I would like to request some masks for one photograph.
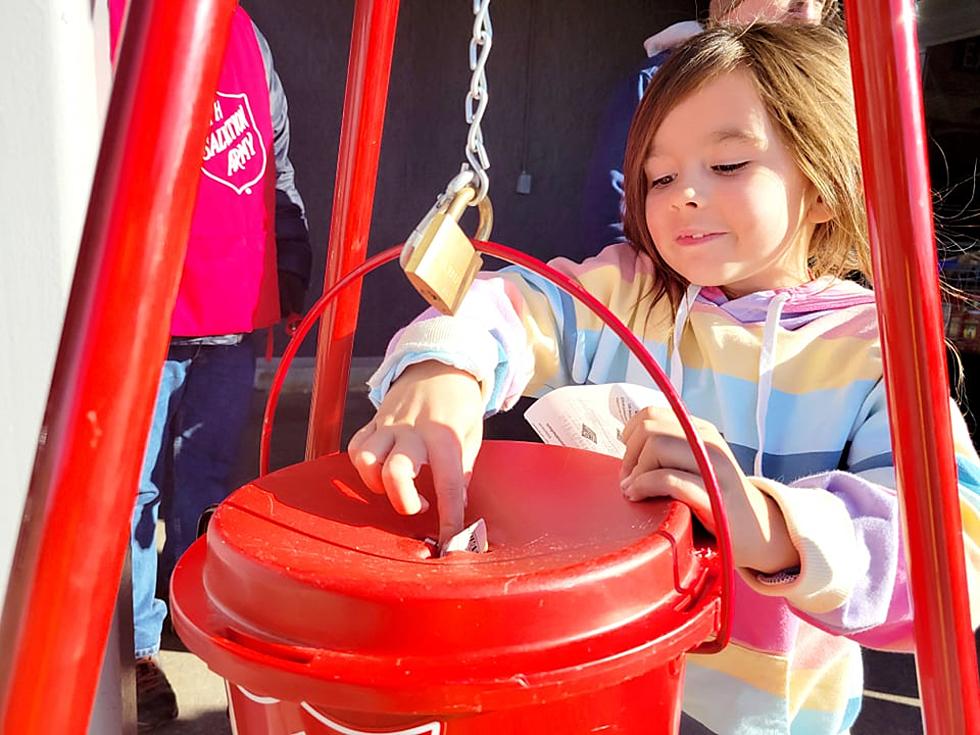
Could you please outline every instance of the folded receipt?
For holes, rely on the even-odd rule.
[[[669,407],[666,397],[657,389],[629,383],[612,383],[593,385],[573,385],[555,389],[532,404],[523,416],[545,443],[583,449],[622,458],[625,453],[622,432],[629,420],[639,411],[648,407]]]

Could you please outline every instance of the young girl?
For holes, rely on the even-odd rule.
[[[623,163],[629,124],[652,78],[677,47],[692,36],[703,31],[702,25],[694,20],[675,23],[647,39],[643,45],[648,57],[614,92],[604,113],[583,185],[584,203],[580,241],[572,252],[581,253],[582,257],[595,254],[601,246],[626,240],[623,227],[624,169]],[[727,24],[744,26],[757,22],[837,26],[840,22],[837,0],[710,0],[708,7],[709,24]]]
[[[626,227],[630,243],[611,246],[581,265],[556,261],[632,327],[680,390],[712,457],[727,504],[739,576],[732,644],[718,656],[689,656],[683,706],[698,732],[820,735],[846,732],[857,717],[862,691],[860,645],[908,652],[912,646],[910,599],[899,521],[873,292],[840,277],[858,271],[871,281],[846,44],[829,29],[758,26],[745,30],[714,29],[690,40],[660,69],[636,114],[626,147]],[[456,317],[427,313],[397,336],[371,385],[378,415],[351,440],[350,453],[365,482],[404,514],[425,510],[413,483],[421,465],[430,464],[435,483],[443,538],[461,528],[467,474],[479,449],[483,415],[510,407],[522,393],[539,394],[568,383],[651,382],[617,339],[600,321],[544,280],[513,268],[478,279]],[[691,452],[671,411],[646,409],[626,427],[621,489],[629,501],[666,495],[684,500],[710,529],[708,502]],[[957,411],[954,426],[969,573],[975,590],[980,566],[980,463]]]

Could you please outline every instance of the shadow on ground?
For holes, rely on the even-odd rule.
[[[232,732],[228,718],[224,709],[202,713],[197,715],[190,719],[181,718],[155,731],[161,735],[230,735]]]

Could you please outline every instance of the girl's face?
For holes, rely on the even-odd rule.
[[[645,207],[646,224],[659,254],[674,270],[690,282],[705,286],[723,286],[736,295],[797,285],[807,280],[807,253],[814,226],[830,218],[828,211],[819,201],[814,188],[805,179],[775,129],[748,73],[740,71],[718,77],[681,101],[667,114],[655,135],[644,168],[648,188]]]

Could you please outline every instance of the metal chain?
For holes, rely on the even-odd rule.
[[[469,50],[469,66],[473,73],[465,103],[465,118],[470,127],[468,133],[465,153],[469,165],[476,177],[476,196],[470,206],[478,204],[487,196],[489,189],[489,177],[486,170],[490,165],[488,154],[484,145],[481,124],[488,102],[488,89],[485,67],[492,44],[492,29],[489,11],[490,0],[473,0],[474,24]]]

